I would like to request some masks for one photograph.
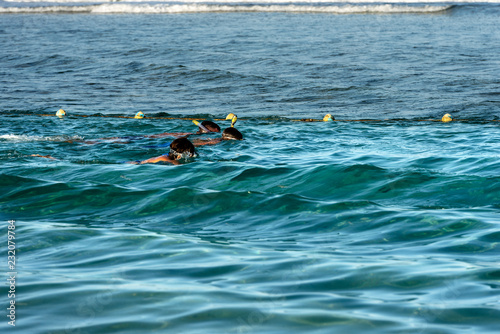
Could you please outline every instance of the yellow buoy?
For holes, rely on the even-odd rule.
[[[59,109],[56,113],[57,118],[58,117],[62,117],[61,118],[66,115],[66,113],[63,109]]]
[[[134,118],[139,119],[141,119],[145,117],[144,113],[140,111],[137,113],[136,114]]]
[[[441,122],[451,122],[453,119],[451,115],[447,113],[447,114],[444,115],[441,120],[443,121]]]
[[[331,114],[326,114],[323,119],[324,122],[331,121],[335,120],[334,116],[333,118]]]
[[[229,113],[226,118],[226,120],[230,120],[232,121],[231,123],[231,127],[234,127],[234,123],[235,124],[237,120],[237,116],[235,114],[231,113]]]

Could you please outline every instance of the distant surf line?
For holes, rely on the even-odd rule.
[[[0,14],[178,14],[201,13],[279,13],[342,14],[438,14],[446,12],[457,6],[455,4],[413,3],[333,3],[281,3],[208,3],[150,3],[118,2],[85,5],[68,2],[55,5],[51,2],[38,4],[29,1],[29,5],[0,7]]]

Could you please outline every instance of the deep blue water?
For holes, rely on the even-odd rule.
[[[8,14],[0,16],[0,211],[4,278],[7,274],[7,220],[16,220],[16,327],[7,324],[8,286],[0,290],[0,299],[4,311],[0,325],[2,333],[313,333],[497,333],[500,329],[500,270],[498,266],[500,234],[500,63],[499,8],[497,4],[459,5],[438,12],[344,14],[275,11],[173,14]],[[179,118],[222,119],[230,112],[238,114],[236,126],[246,139],[197,148],[198,156],[179,165],[130,165],[121,162],[159,156],[173,137],[87,144],[81,140],[196,130],[191,121]],[[338,122],[296,122],[303,117],[319,119],[330,112]],[[132,116],[141,109],[147,117],[141,120],[106,116]],[[60,108],[67,110],[68,117],[40,116],[54,113]],[[447,112],[455,119],[447,124],[438,121]],[[37,158],[31,154],[52,155],[56,160]],[[216,120],[224,129],[230,121]]]

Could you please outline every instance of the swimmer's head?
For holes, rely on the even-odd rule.
[[[324,122],[333,121],[336,119],[330,114],[326,114],[323,119]]]
[[[61,117],[65,116],[66,114],[66,113],[63,109],[59,109],[56,113],[56,116]]]
[[[137,113],[136,114],[134,118],[139,119],[141,119],[145,117],[144,113],[141,111],[140,111]]]
[[[226,118],[226,120],[231,120],[231,127],[234,127],[234,123],[235,124],[237,120],[237,116],[235,114],[231,113],[229,113]]]
[[[203,121],[203,122],[196,124],[198,123],[194,123],[199,126],[198,134],[204,133],[219,132],[220,132],[220,127],[215,123],[211,121]],[[201,127],[200,125],[201,123]]]
[[[224,130],[222,134],[222,139],[225,140],[242,140],[243,138],[242,134],[235,128],[233,127],[229,127]]]
[[[444,115],[441,120],[443,121],[441,122],[451,122],[453,119],[451,115],[447,113],[447,114]]]
[[[186,138],[179,138],[175,140],[170,144],[170,148],[169,157],[174,160],[179,160],[183,158],[187,158],[195,156],[196,152],[195,151],[194,145]]]

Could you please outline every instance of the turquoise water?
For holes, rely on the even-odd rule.
[[[116,134],[122,131],[157,133],[164,127],[182,131],[192,129],[189,121],[130,120],[29,117],[30,128],[41,129],[36,136],[2,138],[1,199],[3,217],[17,220],[19,283],[18,329],[33,332],[187,332],[237,332],[278,333],[286,330],[328,333],[339,331],[363,331],[377,333],[420,333],[495,332],[498,327],[499,270],[498,265],[500,185],[498,152],[500,131],[497,124],[461,124],[388,122],[380,123],[305,123],[280,120],[241,120],[238,128],[247,135],[244,142],[228,142],[198,149],[198,158],[180,166],[117,164],[117,160],[145,158],[163,153],[160,148],[143,148],[165,143],[168,139],[136,141],[128,144],[107,143],[92,145],[63,143],[48,133]],[[28,153],[51,154],[61,160],[28,157]],[[4,118],[11,127],[25,118]]]
[[[1,333],[288,333],[497,333],[500,328],[499,214],[500,210],[500,133],[498,5],[463,5],[435,14],[387,14],[346,15],[291,13],[208,13],[164,15],[12,14],[0,16],[0,88],[0,210],[4,278],[7,274],[7,221],[16,220],[16,327],[7,324],[8,286],[0,290],[0,300],[5,310],[0,326]],[[190,120],[150,118],[171,116],[219,119],[234,111],[245,140],[199,147],[197,157],[180,165],[130,165],[121,162],[159,156],[172,137],[86,144],[82,140],[196,130]],[[302,117],[322,118],[327,111],[341,122],[293,122]],[[140,120],[101,116],[132,116],[141,109],[149,118]],[[449,123],[419,120],[440,118],[447,111],[456,119]],[[64,119],[39,114],[54,114],[61,107],[69,113]],[[52,155],[56,160],[40,158],[31,154]],[[365,117],[376,121],[346,121]],[[216,121],[225,129],[230,121]]]

